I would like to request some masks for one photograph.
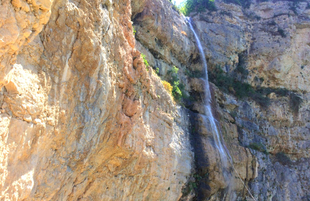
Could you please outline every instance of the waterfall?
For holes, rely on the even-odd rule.
[[[216,121],[213,115],[211,108],[211,94],[208,79],[208,69],[206,60],[203,49],[198,36],[197,35],[191,23],[191,19],[189,18],[187,19],[189,26],[193,33],[195,37],[196,41],[203,64],[205,72],[206,77],[205,78],[205,93],[204,106],[204,110],[206,115],[204,119],[206,125],[208,119],[211,131],[212,132],[216,148],[218,151],[220,155],[222,163],[224,167],[227,167],[227,155],[221,140],[222,139],[220,135],[219,130],[217,126],[215,121]]]
[[[255,201],[257,201],[256,200],[246,185],[242,180],[239,173],[237,171],[234,167],[232,158],[231,157],[228,151],[224,145],[222,143],[222,137],[217,126],[216,121],[213,115],[211,107],[211,94],[208,79],[208,69],[206,60],[202,46],[198,36],[197,35],[191,23],[191,19],[187,17],[187,21],[189,25],[189,26],[193,33],[199,50],[200,55],[201,55],[204,68],[206,77],[205,78],[205,87],[204,112],[205,110],[204,122],[205,124],[209,123],[211,131],[213,135],[214,140],[216,149],[217,149],[220,155],[221,161],[222,162],[223,174],[228,184],[227,192],[226,192],[224,197],[223,200],[236,200],[235,193],[234,195],[233,188],[234,185],[233,180],[233,175],[229,173],[228,168],[228,163],[227,165],[228,158],[231,165],[237,176],[238,175],[240,179],[240,180],[248,192],[251,198]]]

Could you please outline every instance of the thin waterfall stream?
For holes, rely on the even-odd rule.
[[[205,97],[204,101],[205,119],[205,123],[207,123],[206,121],[208,120],[215,143],[216,148],[219,152],[221,159],[221,161],[224,167],[227,167],[227,155],[221,139],[222,139],[220,135],[219,130],[217,126],[215,121],[216,121],[213,115],[211,107],[211,93],[209,84],[208,79],[208,69],[206,60],[202,46],[198,36],[197,35],[191,23],[191,19],[189,18],[187,19],[188,23],[195,37],[196,41],[203,64],[205,72]]]
[[[205,88],[204,109],[205,113],[204,118],[204,122],[205,124],[209,124],[209,126],[213,135],[214,143],[215,141],[215,146],[218,151],[220,155],[223,171],[226,181],[228,184],[228,191],[226,195],[224,196],[224,200],[235,200],[234,193],[232,192],[233,186],[234,185],[232,179],[233,176],[231,172],[230,174],[228,169],[229,169],[227,161],[231,162],[231,166],[237,175],[239,176],[240,180],[248,192],[251,198],[255,201],[257,201],[256,200],[246,185],[242,180],[239,173],[237,171],[234,167],[232,158],[231,157],[228,150],[222,142],[223,140],[222,136],[220,134],[219,129],[216,123],[216,121],[213,115],[211,105],[211,93],[209,84],[208,79],[208,68],[205,56],[200,40],[193,27],[190,18],[187,18],[187,23],[188,21],[189,26],[195,37],[196,42],[199,50],[200,55],[202,58],[203,65],[205,72]],[[225,172],[227,173],[225,177]]]

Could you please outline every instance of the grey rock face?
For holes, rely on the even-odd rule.
[[[215,112],[222,129],[224,139],[233,159],[236,170],[242,174],[243,169],[237,162],[243,155],[235,151],[238,146],[248,149],[258,164],[257,177],[243,177],[244,182],[249,184],[250,188],[257,200],[309,200],[309,183],[310,179],[309,168],[310,135],[309,124],[309,60],[309,44],[308,40],[310,35],[309,22],[309,1],[300,3],[284,1],[275,1],[252,4],[250,8],[243,9],[231,4],[219,3],[217,12],[196,13],[192,15],[196,29],[203,44],[209,67],[209,74],[217,74],[219,68],[223,70],[223,74],[218,74],[216,78],[226,80],[231,86],[225,85],[225,81],[219,82],[214,88],[215,102]],[[238,83],[250,84],[251,89],[241,98],[237,98],[238,88],[233,88],[232,83],[227,81],[228,77]],[[219,188],[211,192],[211,200],[216,200],[221,197],[219,192],[223,192],[219,186],[211,185],[211,188]],[[236,189],[237,200],[246,198],[250,200],[250,196]],[[247,72],[240,76],[240,66]],[[206,129],[202,129],[202,134],[206,135]],[[234,182],[238,186],[239,180]],[[207,157],[212,158],[211,153]]]

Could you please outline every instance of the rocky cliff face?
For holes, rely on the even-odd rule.
[[[255,4],[245,9],[235,5],[217,2],[217,12],[194,13],[192,17],[197,32],[202,41],[209,66],[209,74],[212,88],[214,112],[233,162],[229,170],[223,170],[220,158],[208,127],[202,123],[203,116],[204,76],[199,54],[192,34],[184,19],[167,0],[119,1],[106,1],[88,0],[72,1],[57,0],[53,1],[5,1],[1,3],[0,32],[1,55],[0,130],[0,176],[1,200],[196,200],[250,199],[244,185],[248,185],[256,200],[308,200],[310,195],[309,154],[310,141],[309,78],[309,45],[310,35],[309,2],[296,3],[280,1]],[[172,81],[177,78],[183,97],[176,102],[163,85],[161,80]],[[142,52],[150,66],[139,56]],[[176,66],[179,70],[173,75]]]
[[[12,2],[4,2],[2,9],[7,9],[8,18],[2,18],[1,31],[12,38],[17,31],[15,39],[3,36],[3,67],[1,71],[3,87],[1,91],[1,195],[1,200],[147,200],[177,200],[181,195],[182,186],[187,182],[186,177],[190,174],[193,155],[189,144],[187,126],[188,118],[184,110],[177,106],[163,87],[159,79],[151,69],[146,68],[139,53],[136,49],[131,20],[131,1],[86,1],[59,1],[51,2],[44,8],[34,6],[48,4],[44,2],[19,2],[23,7],[17,6]],[[18,21],[28,19],[27,24],[33,32],[32,38],[26,38]],[[28,44],[22,41],[29,39]],[[24,7],[30,9],[24,12]]]
[[[250,8],[242,8],[233,4],[217,3],[218,11],[192,15],[202,41],[209,66],[209,76],[214,84],[214,91],[217,111],[223,134],[228,148],[234,161],[236,170],[250,187],[257,200],[309,200],[309,142],[310,138],[309,131],[309,92],[307,72],[309,68],[309,48],[308,41],[310,34],[309,23],[309,2],[300,2],[277,1],[252,4]],[[250,169],[243,169],[248,166],[235,164],[245,156],[252,165]],[[244,149],[250,152],[245,155],[235,150]],[[195,81],[192,85],[196,91],[201,91]],[[257,164],[257,175],[252,172]],[[210,186],[216,189],[220,186]],[[208,183],[212,184],[213,179]]]

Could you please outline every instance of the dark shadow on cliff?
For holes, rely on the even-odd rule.
[[[204,147],[204,143],[203,137],[199,132],[198,118],[198,114],[188,110],[190,118],[190,139],[191,145],[193,149],[194,155],[194,168],[191,176],[188,180],[187,186],[183,190],[183,194],[180,200],[184,201],[185,200],[189,200],[188,196],[190,194],[195,191],[195,196],[189,199],[195,201],[199,201],[206,200],[210,195],[211,189],[209,185],[208,186],[209,180],[209,174],[207,168],[209,166],[209,162]]]

